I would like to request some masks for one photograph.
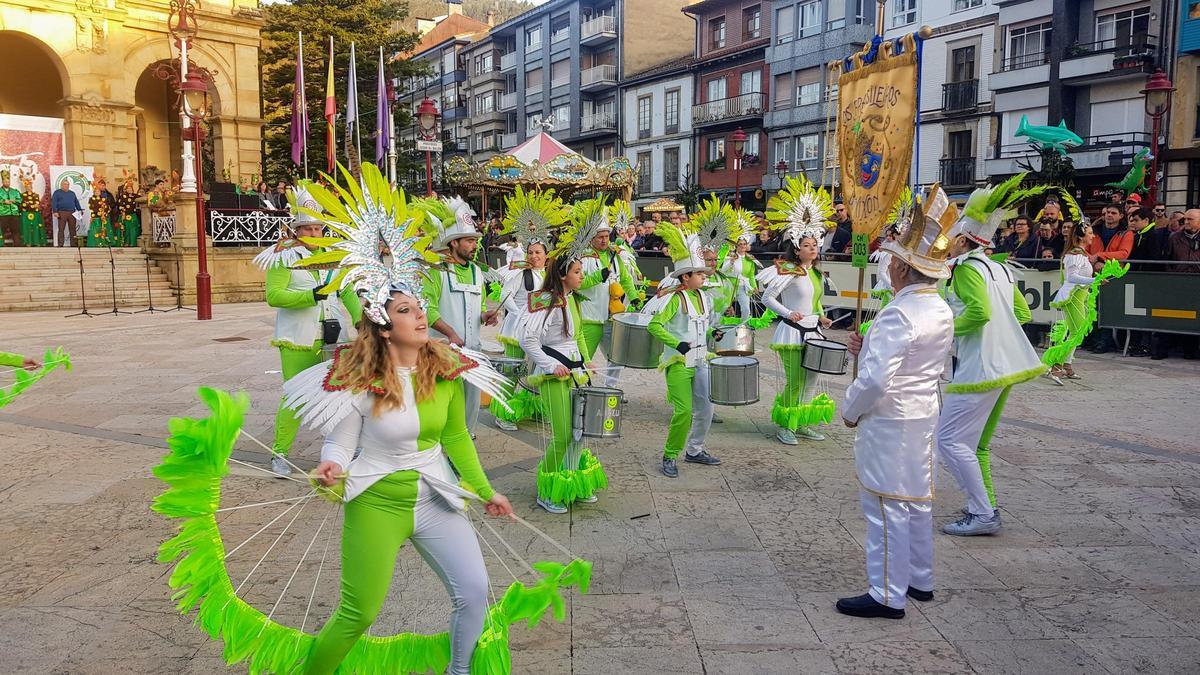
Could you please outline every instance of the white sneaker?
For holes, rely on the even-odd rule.
[[[271,471],[276,474],[278,478],[284,478],[290,476],[292,472],[292,469],[283,456],[273,456],[271,463]]]
[[[568,513],[568,509],[563,505],[546,500],[540,497],[537,497],[536,504],[551,514],[559,514],[559,515]]]
[[[510,421],[497,418],[496,420],[496,425],[499,429],[512,432],[513,431],[518,431],[519,429],[518,425]]]
[[[796,431],[795,436],[803,439],[815,441],[821,441],[827,439],[824,435],[807,426],[805,427],[801,427]]]
[[[798,442],[795,433],[790,430],[784,428],[780,428],[777,435],[777,439],[783,444],[793,446],[798,445]]]
[[[587,497],[583,497],[576,500],[577,502],[581,503],[590,504],[598,502],[598,496],[595,494]]]

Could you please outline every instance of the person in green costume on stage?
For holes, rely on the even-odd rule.
[[[22,200],[21,193],[10,185],[10,174],[8,170],[0,171],[0,246],[3,246],[6,237],[11,239],[13,246],[22,246],[20,211]]]
[[[23,191],[21,195],[20,211],[21,223],[21,239],[25,246],[34,247],[43,247],[47,245],[47,238],[42,211],[42,195],[33,189],[33,179],[28,175],[23,175],[21,180]]]
[[[606,198],[602,196],[576,203],[572,218],[579,218],[578,213],[594,213],[594,202],[598,202],[601,210],[605,215],[603,222],[591,240],[591,249],[583,260],[584,281],[580,291],[584,334],[590,352],[585,355],[589,361],[602,344],[606,333],[611,335],[611,300],[615,297],[636,297],[637,289],[628,258],[611,245],[611,227],[606,208]],[[622,367],[611,365],[605,370],[604,387],[616,387]],[[619,284],[620,290],[612,289]]]
[[[87,240],[87,247],[120,246],[122,242],[119,224],[113,224],[113,217],[116,207],[116,200],[112,193],[107,189],[106,181],[102,176],[94,181],[93,194],[89,199],[89,211],[92,217]]]
[[[126,173],[122,184],[118,189],[116,197],[116,208],[117,218],[120,228],[122,240],[120,245],[128,247],[135,247],[141,234],[140,219],[138,208],[139,191],[132,175]]]
[[[951,381],[945,388],[936,436],[938,453],[968,498],[962,519],[944,525],[941,531],[954,536],[975,536],[996,533],[1003,527],[991,477],[989,443],[1013,386],[1039,377],[1046,369],[1020,327],[1032,318],[1029,308],[1011,267],[990,259],[983,251],[990,244],[1000,223],[1007,217],[1007,204],[1025,174],[1020,174],[994,188],[981,188],[972,193],[951,233],[951,277],[946,299],[954,313],[955,365]]]
[[[529,296],[526,322],[520,344],[534,366],[528,382],[537,388],[551,426],[551,437],[537,472],[537,504],[551,514],[565,514],[573,503],[593,503],[597,501],[597,492],[607,487],[608,480],[600,461],[572,433],[572,387],[589,380],[590,365],[584,366],[592,346],[586,342],[579,290],[584,282],[582,258],[590,252],[590,242],[607,220],[602,202],[592,199],[588,205],[574,209],[571,223],[560,236],[558,245],[551,254],[543,287]]]
[[[815,441],[825,440],[825,436],[812,427],[832,421],[835,405],[827,394],[815,392],[815,379],[802,365],[807,341],[824,337],[820,331],[833,323],[824,314],[822,299],[824,292],[823,274],[816,266],[821,241],[833,215],[832,198],[822,189],[816,188],[806,179],[788,178],[783,189],[768,202],[767,219],[781,228],[790,247],[787,257],[758,273],[758,281],[763,289],[763,305],[780,318],[770,348],[780,355],[786,381],[785,389],[776,397],[772,410],[772,420],[779,428],[776,438],[785,445],[797,445],[797,437]]]
[[[322,359],[322,348],[326,342],[339,342],[353,337],[353,327],[361,316],[361,306],[352,289],[345,287],[335,299],[321,292],[333,275],[332,270],[296,269],[295,264],[310,256],[314,247],[301,239],[322,236],[324,224],[317,216],[321,209],[308,193],[308,181],[302,181],[288,195],[293,217],[292,234],[254,257],[254,263],[266,271],[266,302],[276,309],[275,332],[271,344],[279,349],[284,383]],[[285,402],[281,401],[276,416],[271,469],[279,476],[291,474],[291,467],[285,458],[291,450],[300,425],[299,418]]]

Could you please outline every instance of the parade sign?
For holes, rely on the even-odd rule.
[[[876,48],[871,45],[850,57],[839,77],[837,135],[842,176],[841,185],[842,197],[852,219],[854,232],[864,234],[871,240],[878,236],[885,216],[909,181],[914,142],[917,99],[917,55],[915,35],[909,34],[895,40],[883,40]]]

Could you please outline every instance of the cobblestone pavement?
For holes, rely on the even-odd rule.
[[[709,446],[725,463],[716,469],[683,464],[677,481],[656,472],[669,409],[658,372],[626,370],[621,383],[628,395],[621,440],[593,444],[612,481],[598,503],[553,517],[533,507],[533,475],[544,431],[534,423],[511,435],[497,430],[485,413],[478,441],[485,468],[523,516],[596,566],[591,594],[571,596],[567,623],[513,628],[513,672],[538,674],[919,672],[1042,673],[1198,672],[1200,663],[1200,471],[1195,400],[1200,374],[1197,362],[1083,355],[1076,366],[1084,378],[1060,388],[1043,379],[1016,389],[993,447],[993,465],[1006,527],[999,536],[965,539],[936,535],[936,599],[911,605],[904,621],[853,620],[833,612],[835,597],[864,591],[863,532],[848,429],[828,427],[829,440],[789,448],[774,442],[767,419],[780,368],[764,355],[762,403],[742,408],[719,408]],[[58,312],[0,316],[0,348],[32,354],[61,343],[76,357],[75,372],[53,374],[0,413],[0,440],[6,469],[0,479],[0,652],[6,673],[215,673],[223,670],[221,650],[170,605],[166,566],[154,562],[154,551],[172,527],[147,508],[162,486],[149,472],[164,452],[167,417],[205,414],[194,393],[199,384],[246,390],[254,403],[245,430],[269,444],[280,379],[277,353],[267,345],[274,315],[262,304],[217,306],[213,322],[196,322],[191,312],[65,319]],[[401,554],[392,596],[373,633],[444,630],[449,602],[436,578],[407,546]],[[269,608],[294,567],[299,571],[276,616],[299,623],[317,566],[311,558],[296,568],[324,506],[300,520],[242,594]],[[239,466],[226,481],[223,505],[249,504],[296,494],[297,485]],[[496,525],[524,561],[562,558],[553,548],[517,525]],[[337,601],[335,537],[308,627],[323,621]],[[239,542],[268,520],[264,507],[231,512],[222,524],[227,541]],[[951,519],[964,500],[943,470],[934,514],[938,524]],[[514,575],[530,578],[508,553],[505,569],[488,553],[494,589],[500,594]],[[302,431],[296,457],[307,467],[319,456],[317,435]],[[251,440],[241,441],[237,457],[261,464],[266,456]],[[230,564],[243,576],[262,553],[250,552]],[[827,383],[839,399],[847,379]]]

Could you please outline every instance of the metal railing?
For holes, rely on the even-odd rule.
[[[518,135],[515,133],[507,133],[500,136],[500,145],[502,149],[508,149],[516,146]]]
[[[1007,57],[1002,60],[1001,67],[1002,72],[1012,71],[1044,65],[1049,63],[1049,52],[1045,50],[1044,51],[1017,55]]]
[[[500,60],[500,70],[503,71],[514,69],[516,65],[516,52],[511,52],[501,55]]]
[[[163,244],[170,243],[173,238],[176,227],[176,211],[152,212],[152,236],[154,244]]]
[[[747,93],[739,96],[693,105],[693,120],[697,123],[708,123],[748,116],[761,116],[766,110],[766,96],[762,93]]]
[[[1146,132],[1137,132],[1131,131],[1111,134],[1106,134],[1083,137],[1083,145],[1067,148],[1068,153],[1075,153],[1107,149],[1112,150],[1126,149],[1131,156],[1141,149],[1151,147],[1151,134]],[[1031,149],[1029,143],[1002,144],[996,148],[995,159],[1033,157],[1037,156],[1037,152]]]
[[[591,37],[605,33],[616,33],[616,22],[615,17],[607,16],[600,16],[586,22],[581,25],[581,40],[585,40]]]
[[[969,110],[978,106],[978,79],[944,83],[943,87],[942,108],[944,112],[952,112]]]
[[[565,26],[551,33],[551,42],[555,43],[568,38],[570,34],[570,26]]]
[[[1116,38],[1088,43],[1078,43],[1067,46],[1064,51],[1064,59],[1080,58],[1092,55],[1110,53],[1117,57],[1140,55],[1153,55],[1156,49],[1156,36],[1145,34],[1139,34],[1120,38]]]
[[[966,186],[975,184],[976,166],[976,158],[970,157],[968,158],[948,158],[940,160],[940,183],[949,186]]]
[[[585,86],[607,82],[616,83],[616,66],[612,65],[600,65],[581,71],[581,86]]]
[[[616,123],[615,114],[611,112],[602,112],[585,115],[581,118],[580,131],[585,132],[601,130],[616,130]]]
[[[517,104],[517,92],[509,92],[501,95],[498,100],[497,109],[500,110],[507,110],[515,108]]]
[[[263,209],[211,209],[207,211],[210,231],[214,245],[265,245],[279,241],[280,228],[289,225],[293,216],[287,211],[270,211]]]
[[[551,87],[558,87],[565,86],[569,85],[570,81],[570,76],[568,75],[563,77],[557,78],[552,78],[551,83]]]

